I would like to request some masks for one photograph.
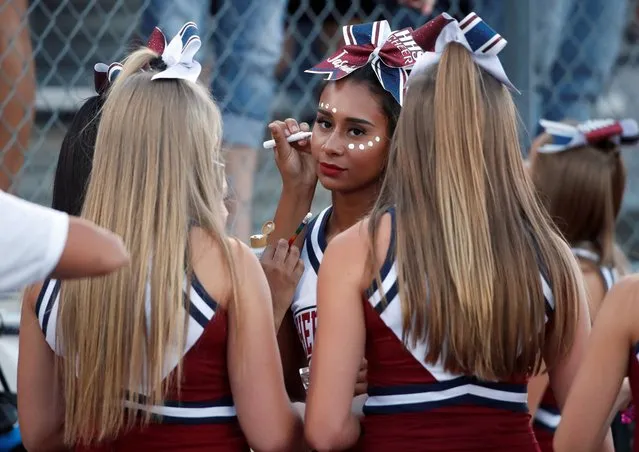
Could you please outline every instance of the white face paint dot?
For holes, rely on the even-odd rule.
[[[353,150],[355,147],[356,146],[352,143],[351,142],[348,146],[349,149]]]
[[[320,107],[323,108],[324,107],[324,103],[320,103]]]
[[[369,147],[372,147],[373,146],[373,142],[371,141],[369,141],[368,144]]]
[[[327,102],[325,105],[326,108],[329,108],[329,104]]]
[[[364,150],[365,148],[366,147],[362,144],[360,144],[359,147],[360,150]]]
[[[376,136],[375,139],[376,142],[380,142],[381,140],[379,136]]]
[[[335,113],[337,112],[337,109],[336,108],[332,108],[332,112]]]

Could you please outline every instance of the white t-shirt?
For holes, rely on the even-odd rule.
[[[67,214],[28,202],[6,193],[0,190],[0,292],[6,292],[18,290],[29,284],[45,279],[57,265],[61,256],[67,240],[69,225],[69,218]]]

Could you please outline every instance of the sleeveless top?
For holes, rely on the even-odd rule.
[[[187,294],[186,280],[184,294],[189,311],[185,349],[182,354],[176,353],[168,354],[164,376],[170,376],[181,359],[183,376],[179,395],[175,389],[170,389],[163,404],[149,407],[137,404],[144,396],[143,391],[138,391],[138,395],[127,397],[123,404],[129,407],[138,407],[152,412],[152,422],[146,426],[137,426],[114,439],[84,448],[77,446],[75,450],[107,451],[116,450],[130,451],[149,450],[162,451],[167,450],[220,451],[249,451],[248,446],[239,426],[230,387],[227,364],[227,314],[208,294],[195,275]],[[36,313],[40,326],[48,344],[57,355],[64,356],[64,347],[56,343],[56,331],[61,282],[52,279],[45,281],[36,303]],[[151,296],[147,295],[145,306],[148,320],[151,308]]]
[[[326,236],[326,226],[332,210],[330,205],[309,223],[301,252],[301,258],[304,263],[304,271],[296,289],[291,307],[297,332],[306,354],[307,360],[311,358],[315,333],[317,326],[317,279],[320,265],[327,245]]]
[[[488,382],[475,377],[452,373],[445,370],[442,361],[434,364],[425,361],[428,345],[424,340],[413,346],[403,341],[403,320],[398,288],[397,264],[395,260],[395,211],[391,208],[392,228],[389,250],[381,268],[382,291],[387,301],[383,303],[375,280],[363,298],[366,329],[366,357],[368,361],[368,398],[364,406],[362,450],[379,451],[395,450],[410,451],[473,451],[477,450],[504,451],[520,450],[533,452],[538,450],[530,422],[527,404],[527,375],[514,375],[506,381]],[[544,270],[540,267],[540,283],[543,288],[547,320],[554,310],[554,297]]]
[[[553,449],[552,444],[554,433],[559,424],[561,418],[559,408],[550,385],[546,389],[543,395],[538,408],[535,414],[533,427],[542,451],[547,452],[552,452]],[[598,266],[597,269],[602,279],[604,286],[604,291],[607,292],[618,279],[618,273],[615,268],[604,266]],[[600,258],[598,254],[587,249],[583,248],[571,248],[575,257],[588,261],[598,265]]]

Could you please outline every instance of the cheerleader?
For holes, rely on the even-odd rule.
[[[286,138],[296,133],[310,130],[307,124],[299,124],[293,119],[273,122],[269,127],[275,141],[275,160],[282,178],[283,188],[274,219],[276,232],[269,237],[273,247],[278,239],[291,237],[303,217],[310,209],[318,180],[324,188],[331,192],[331,205],[323,210],[312,220],[299,240],[304,270],[293,299],[274,307],[276,324],[280,326],[278,336],[289,392],[292,397],[304,400],[305,394],[300,383],[299,369],[307,366],[312,357],[316,325],[316,305],[317,277],[326,247],[336,235],[350,227],[369,212],[378,195],[386,165],[390,143],[404,98],[404,91],[407,72],[432,37],[424,27],[417,30],[406,29],[393,32],[385,20],[371,23],[343,27],[345,46],[307,72],[327,75],[328,81],[320,92],[316,118],[311,138],[289,143]],[[362,362],[360,377],[355,393],[360,394],[365,391],[366,363]],[[275,254],[285,255],[289,248],[285,240],[276,245]],[[293,246],[289,252],[298,253]]]
[[[196,83],[202,66],[192,58],[201,45],[195,24],[187,23],[169,43],[162,42],[161,52],[146,48],[129,55],[106,99],[99,124],[92,166],[81,215],[121,234],[132,255],[130,267],[106,278],[67,283],[51,280],[26,293],[21,320],[19,369],[18,373],[20,425],[26,448],[72,448],[77,451],[136,450],[248,451],[250,447],[259,450],[294,450],[302,444],[301,423],[286,395],[274,330],[269,287],[258,262],[248,248],[223,233],[227,213],[224,207],[225,176],[221,156],[221,115],[206,88]]]
[[[516,110],[507,88],[514,89],[496,56],[507,43],[473,13],[459,23],[444,13],[428,25],[439,34],[434,49],[422,54],[409,78],[406,101],[399,119],[380,196],[369,217],[333,239],[325,254],[318,281],[318,331],[315,339],[305,420],[306,439],[317,450],[341,450],[359,441],[365,451],[513,451],[538,451],[527,408],[527,379],[541,367],[542,359],[551,364],[550,382],[561,406],[581,358],[589,328],[584,287],[573,256],[537,200],[522,163],[518,144]],[[362,356],[368,360],[368,395],[361,424],[350,412],[350,401]]]
[[[625,273],[628,264],[622,252],[615,247],[615,225],[621,206],[625,187],[626,173],[619,145],[635,143],[639,132],[637,124],[634,120],[628,119],[623,121],[605,120],[596,120],[577,125],[565,124],[542,120],[541,124],[545,129],[545,133],[535,140],[532,152],[530,171],[535,186],[547,210],[571,248],[578,261],[586,283],[591,321],[595,320],[605,294],[621,274]],[[543,389],[543,395],[534,415],[534,431],[542,451],[552,452],[553,434],[560,420],[560,413],[551,388],[547,384],[547,375],[542,375],[531,380],[531,396],[528,400],[533,410],[536,404],[534,400],[540,398],[533,395],[533,387]],[[625,429],[617,420],[617,431]]]

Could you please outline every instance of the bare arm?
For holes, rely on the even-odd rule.
[[[639,289],[638,280],[627,279],[615,285],[607,296],[600,310],[588,343],[588,352],[574,381],[568,399],[562,409],[562,420],[555,435],[554,446],[557,452],[580,450],[586,452],[600,450],[600,446],[608,432],[614,405],[627,370],[628,358],[633,342],[633,322],[638,317],[636,293]],[[605,446],[607,451],[613,449],[609,446]]]
[[[549,378],[544,366],[541,373],[532,377],[529,381],[528,386],[528,405],[531,416],[531,421],[532,421],[539,406],[546,390],[549,384]]]
[[[62,392],[55,371],[55,358],[54,353],[46,342],[35,313],[35,303],[41,286],[37,285],[26,290],[22,306],[19,343],[20,351],[18,362],[18,408],[20,428],[23,442],[28,451],[54,451],[66,449],[63,443],[64,402]]]
[[[252,448],[263,451],[295,450],[303,444],[301,419],[293,409],[286,393],[273,324],[273,315],[268,284],[257,259],[245,245],[234,243],[235,262],[238,279],[238,313],[231,304],[229,311],[229,328],[228,361],[231,388],[240,424]]]
[[[63,279],[97,276],[108,274],[128,264],[129,256],[120,237],[83,219],[70,217],[67,241],[59,261],[52,274],[52,278]]]
[[[360,434],[360,425],[357,417],[352,411],[353,396],[365,348],[365,324],[362,298],[367,250],[367,242],[360,222],[351,228],[333,239],[325,252],[318,280],[318,328],[316,332],[311,370],[311,382],[307,398],[305,425],[306,438],[310,446],[318,450],[342,450],[355,444]]]
[[[288,240],[294,233],[305,215],[309,212],[317,184],[317,176],[315,170],[315,161],[310,152],[310,140],[302,140],[296,143],[287,143],[286,137],[301,130],[307,131],[311,129],[305,123],[298,125],[296,120],[290,118],[285,121],[276,121],[270,124],[269,128],[276,143],[274,150],[276,163],[282,177],[283,186],[274,217],[275,231],[267,237],[269,244],[275,245],[279,239]],[[294,243],[300,247],[303,240],[303,232]]]

